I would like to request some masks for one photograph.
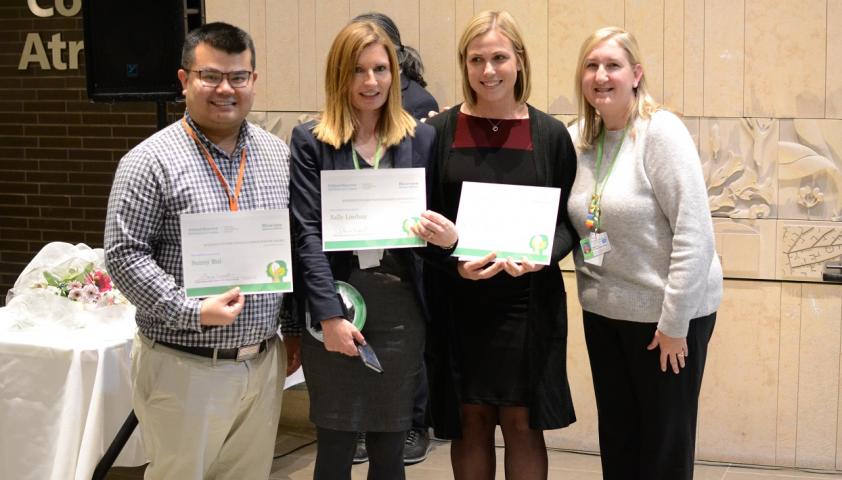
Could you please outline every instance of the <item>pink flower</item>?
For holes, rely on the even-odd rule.
[[[67,288],[70,290],[75,289],[80,289],[84,286],[83,285],[81,282],[77,281],[73,281],[69,283]]]
[[[80,288],[73,288],[75,289],[70,290],[67,296],[68,299],[74,301],[79,301],[83,296],[83,290]]]

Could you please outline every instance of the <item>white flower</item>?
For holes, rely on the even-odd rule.
[[[87,284],[82,289],[82,297],[81,301],[85,303],[92,303],[98,301],[100,296],[98,288],[92,284]]]
[[[54,286],[49,286],[49,285],[45,287],[46,291],[55,295],[59,296],[63,295],[60,289]]]
[[[799,197],[798,204],[810,209],[823,201],[823,194],[819,188],[815,187],[811,189],[809,186],[804,186],[799,189]]]
[[[83,288],[83,284],[81,282],[77,281],[73,281],[68,284],[68,289],[79,289]]]

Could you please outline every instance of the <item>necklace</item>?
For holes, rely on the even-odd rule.
[[[500,123],[504,120],[502,119],[498,120],[496,123],[491,121],[491,119],[487,118],[485,118],[489,123],[491,125],[491,129],[494,133],[498,132]]]

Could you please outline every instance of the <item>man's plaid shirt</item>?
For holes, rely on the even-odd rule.
[[[275,334],[281,317],[281,294],[248,295],[244,308],[233,324],[223,327],[204,327],[200,325],[200,299],[186,299],[183,279],[180,223],[180,214],[225,211],[229,209],[228,196],[200,150],[179,121],[158,132],[134,148],[122,158],[116,173],[109,200],[105,231],[105,253],[107,268],[119,290],[137,307],[136,320],[140,331],[150,339],[190,346],[230,348],[256,343]],[[247,160],[239,204],[240,210],[276,209],[289,207],[289,148],[280,139],[247,122],[243,122],[235,149],[230,157],[206,138],[186,113],[188,121],[212,155],[229,185],[235,186],[242,149],[247,147]],[[296,333],[294,327],[289,331],[284,320],[284,333]]]

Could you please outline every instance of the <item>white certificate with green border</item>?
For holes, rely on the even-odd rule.
[[[324,251],[368,250],[425,246],[426,242],[411,233],[410,227],[419,221],[420,216],[426,209],[426,189],[425,170],[421,168],[389,168],[385,169],[346,170],[322,170],[321,176],[322,238]]]
[[[560,189],[556,188],[470,182],[463,182],[456,224],[459,235],[458,245],[453,255],[465,260],[479,259],[495,251],[498,261],[511,257],[515,262],[525,258],[534,263],[548,265],[550,261],[560,199]]]
[[[184,281],[187,297],[204,297],[221,293],[238,286],[244,294],[261,294],[293,291],[289,209],[269,210],[248,210],[190,214],[184,214],[180,216]]]

